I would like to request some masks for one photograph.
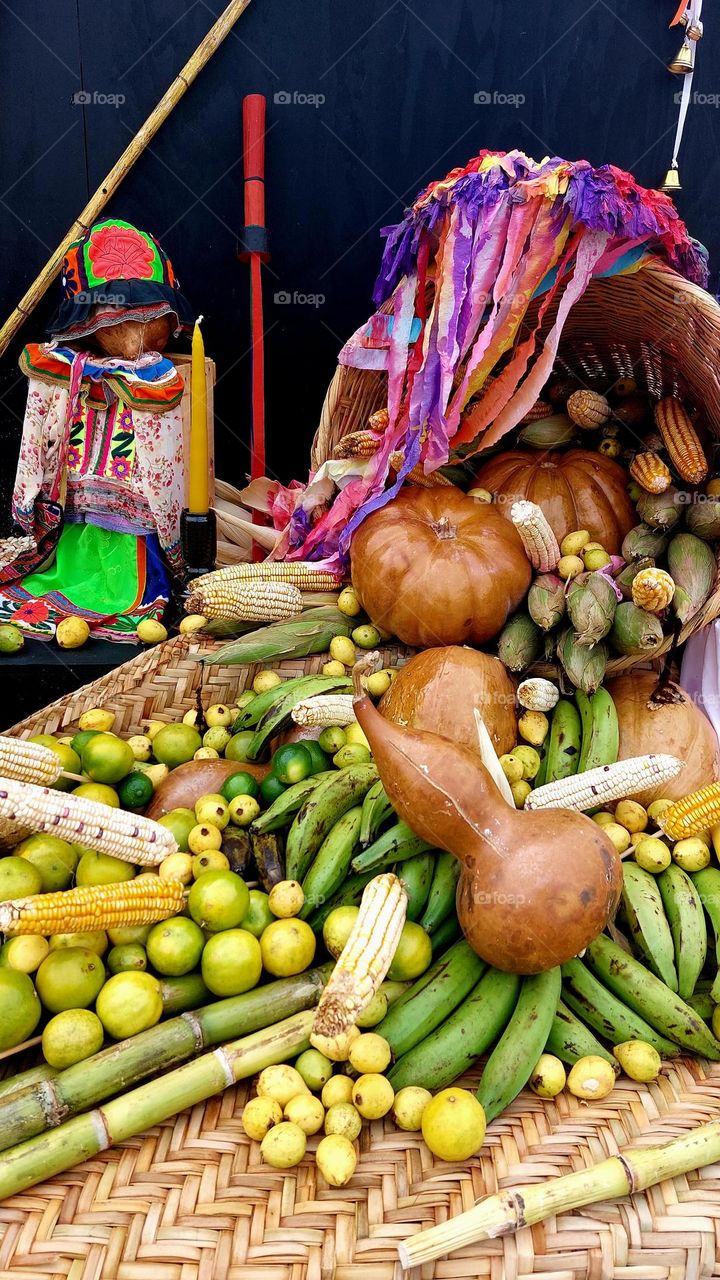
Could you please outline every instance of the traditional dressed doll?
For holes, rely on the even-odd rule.
[[[50,639],[64,616],[84,617],[94,635],[119,640],[134,640],[138,623],[145,618],[160,618],[170,593],[169,572],[181,571],[180,516],[185,494],[181,403],[184,382],[172,362],[161,354],[171,337],[192,327],[191,308],[179,290],[171,263],[155,239],[125,221],[107,220],[96,224],[69,250],[62,269],[63,301],[49,329],[51,342],[26,346],[19,363],[29,379],[28,399],[12,505],[13,517],[24,537],[0,542],[0,622],[12,622],[35,638]]]

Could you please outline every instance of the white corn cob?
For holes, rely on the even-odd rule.
[[[549,808],[564,808],[583,812],[664,783],[677,775],[684,766],[681,761],[670,755],[659,754],[634,757],[596,768],[539,787],[528,796],[525,802],[525,811]]]
[[[367,1006],[379,988],[393,960],[405,921],[408,900],[406,890],[394,873],[383,873],[373,878],[364,890],[357,918],[318,1004],[310,1037],[331,1038],[341,1035],[357,1018]]]
[[[35,833],[45,832],[101,853],[107,853],[132,864],[157,865],[179,847],[169,829],[147,818],[81,797],[22,782],[0,777],[0,819],[6,818]]]
[[[527,679],[521,682],[517,689],[517,699],[521,706],[527,709],[544,712],[553,709],[559,700],[559,691],[551,681],[538,677]]]
[[[238,563],[229,565],[194,579],[189,585],[192,590],[229,582],[287,582],[301,589],[318,591],[322,590],[335,591],[341,583],[341,576],[312,562],[299,561],[295,562],[264,561],[259,563]]]
[[[20,781],[31,781],[41,785],[51,785],[56,782],[62,771],[62,766],[58,755],[51,749],[39,743],[33,743],[19,738],[3,735],[0,739],[0,776]]]
[[[281,621],[300,616],[303,606],[302,595],[298,587],[288,582],[242,581],[214,582],[196,589],[189,597],[186,603],[186,609],[189,614],[199,614],[207,618],[221,618],[240,621],[261,622]]]
[[[560,549],[553,531],[540,507],[534,503],[523,500],[513,504],[510,511],[510,517],[521,538],[527,555],[534,568],[543,573],[554,570],[560,559]]]
[[[327,694],[313,696],[298,702],[291,711],[291,717],[295,723],[304,726],[346,726],[355,720],[352,694]]]

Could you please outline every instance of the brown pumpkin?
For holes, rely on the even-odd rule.
[[[480,468],[474,482],[495,494],[498,508],[509,521],[512,503],[523,499],[535,502],[541,507],[559,542],[570,532],[583,529],[589,530],[591,540],[599,542],[609,554],[619,554],[623,538],[637,523],[637,515],[626,490],[628,480],[625,470],[616,461],[596,452],[574,449],[565,452],[540,455],[522,449],[499,454]]]
[[[353,537],[351,547],[352,583],[364,608],[374,622],[407,644],[420,648],[468,643],[480,645],[496,636],[525,595],[531,581],[531,567],[517,532],[495,507],[474,501],[459,491],[443,488],[422,489],[410,486],[381,509],[368,516]]]
[[[478,745],[475,709],[482,716],[498,755],[511,751],[517,740],[517,720],[515,712],[515,686],[506,669],[499,659],[468,647],[450,646],[421,651],[401,667],[380,704],[381,714],[402,727],[431,730],[476,752]]]
[[[632,797],[645,806],[658,798],[678,799],[720,778],[720,745],[713,726],[704,713],[680,686],[670,683],[665,693],[654,696],[658,685],[658,676],[653,671],[636,671],[608,681],[607,689],[616,704],[619,726],[619,760],[649,753],[667,753],[685,762],[684,767],[674,779]]]

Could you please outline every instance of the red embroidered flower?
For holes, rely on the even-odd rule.
[[[125,458],[119,457],[112,460],[111,467],[111,474],[116,479],[123,479],[129,474],[131,469],[130,462]]]
[[[79,467],[81,460],[80,450],[75,446],[69,446],[67,453],[67,465],[69,470],[75,470]]]
[[[154,251],[141,234],[133,228],[126,228],[115,226],[107,226],[98,230],[93,236],[88,247],[88,254],[93,264],[95,275],[107,280],[118,279],[144,279],[151,278],[153,273]]]

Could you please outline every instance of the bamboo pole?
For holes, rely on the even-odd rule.
[[[188,1012],[114,1045],[50,1078],[37,1079],[2,1099],[2,1123],[0,1127],[0,1152],[55,1127],[147,1077],[172,1069],[206,1048],[259,1030],[311,1007],[317,1003],[332,966],[328,965],[290,978],[277,981],[237,996],[214,1002],[193,1012]]]
[[[700,1126],[663,1145],[629,1150],[590,1167],[552,1180],[520,1186],[486,1198],[469,1210],[434,1227],[416,1234],[398,1245],[401,1266],[405,1269],[425,1263],[465,1246],[506,1235],[560,1213],[574,1210],[586,1205],[638,1192],[663,1180],[689,1172],[720,1160],[720,1121]]]
[[[269,1065],[286,1061],[308,1048],[314,1012],[307,1009],[270,1027],[221,1047],[106,1103],[100,1108],[87,1112],[12,1148],[0,1158],[0,1201],[73,1166],[138,1134],[221,1091],[239,1080],[253,1075]]]
[[[0,330],[0,356],[4,353],[12,339],[36,305],[60,270],[64,257],[70,244],[85,234],[187,90],[230,32],[250,3],[250,0],[232,0],[183,67],[156,106],[102,182],[70,228],[52,255]]]

